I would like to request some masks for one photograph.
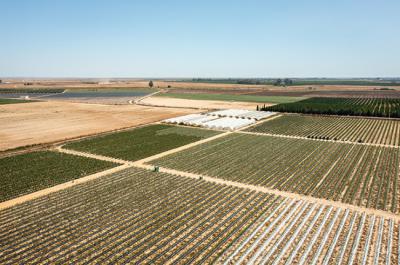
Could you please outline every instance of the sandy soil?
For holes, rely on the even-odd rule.
[[[140,102],[143,104],[157,106],[179,107],[205,109],[221,109],[238,108],[243,109],[256,110],[256,106],[261,104],[260,103],[240,102],[219,101],[197,100],[179,99],[175,98],[159,97],[151,97],[145,99]]]
[[[68,98],[48,98],[44,97],[39,100],[52,101],[70,102],[79,103],[102,104],[111,105],[125,105],[129,104],[129,101],[137,99],[137,97],[100,97],[72,98],[74,97]]]
[[[4,150],[27,145],[46,143],[64,140],[97,133],[154,122],[164,119],[177,116],[197,112],[193,110],[170,108],[157,108],[133,105],[107,105],[61,102],[38,102],[35,103],[0,105],[0,150]]]

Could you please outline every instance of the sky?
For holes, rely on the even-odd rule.
[[[400,1],[380,0],[282,0],[278,1],[194,0],[141,0],[47,0],[0,0],[0,77],[160,77],[336,77],[400,77]]]

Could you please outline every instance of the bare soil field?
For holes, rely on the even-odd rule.
[[[0,106],[0,150],[5,150],[28,145],[47,143],[69,139],[87,135],[145,124],[176,116],[196,112],[193,110],[170,108],[155,108],[143,106],[129,105],[120,106],[63,102],[36,102],[28,104],[13,104]]]
[[[95,104],[116,105],[125,105],[130,104],[129,102],[133,100],[138,99],[138,97],[83,97],[81,98],[43,98],[41,99],[47,101],[51,101],[58,102],[56,101],[63,102],[82,103]]]
[[[189,108],[206,109],[225,109],[236,108],[254,110],[256,109],[257,104],[259,105],[261,103],[239,102],[220,101],[208,100],[193,100],[173,98],[163,97],[150,97],[141,101],[142,104],[157,106]]]

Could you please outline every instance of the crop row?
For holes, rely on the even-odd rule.
[[[150,162],[154,165],[250,184],[263,186],[281,190],[341,201],[352,204],[390,211],[398,213],[400,208],[398,203],[399,195],[398,181],[399,171],[399,148],[393,148],[307,140],[235,133]]]
[[[0,158],[0,201],[5,201],[22,195],[27,194],[49,187],[78,178],[113,167],[114,163],[83,157],[75,156],[67,154],[49,151],[39,151],[8,157]]]
[[[282,202],[271,212],[265,214],[260,218],[220,256],[218,263],[223,264],[331,264],[399,264],[399,239],[400,225],[391,219],[365,214],[328,206],[316,205],[301,201],[286,200]]]
[[[167,260],[182,263],[203,262],[215,259],[232,241],[238,237],[263,214],[274,208],[282,199],[272,195],[221,185],[216,185],[200,180],[195,180],[133,168],[80,185],[62,191],[12,208],[0,211],[0,264],[55,263],[70,262],[76,264],[99,263],[108,262],[114,264],[139,263],[163,263]]]
[[[400,117],[400,99],[380,98],[310,98],[297,102],[280,104],[264,108],[261,110],[284,112],[316,114],[341,115],[366,116],[387,117]]]
[[[249,190],[166,174],[131,168],[11,208],[0,211],[0,264],[61,263],[85,264],[94,263],[125,264],[129,263],[162,264],[168,263],[185,264],[256,262],[273,261],[277,263],[331,263],[335,261],[360,263],[364,259],[370,263],[375,260],[381,263],[398,263],[399,224],[390,219],[310,203],[300,200],[294,200]]]
[[[67,144],[65,148],[96,154],[134,161],[144,158],[200,140],[221,133],[217,131],[203,129],[184,127],[179,127],[161,124],[157,124],[125,131],[117,132],[105,135],[85,139]]]
[[[400,145],[400,120],[355,118],[345,117],[319,116],[287,115],[281,116],[248,129],[248,131],[262,133],[286,135],[320,139],[335,140],[357,142],[379,144],[396,146]]]

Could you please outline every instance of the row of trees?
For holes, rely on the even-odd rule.
[[[343,98],[311,98],[296,102],[280,104],[272,106],[259,108],[263,111],[292,112],[290,113],[318,114],[335,115],[363,116],[388,117],[400,118],[400,99],[372,99],[371,103],[366,100],[362,103],[358,103],[356,98],[349,99]]]

